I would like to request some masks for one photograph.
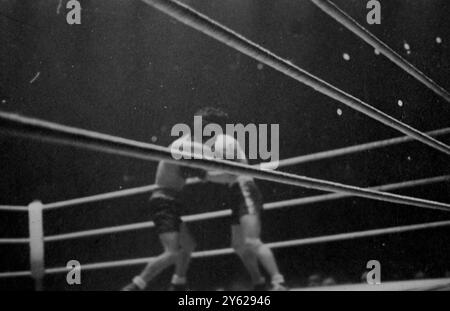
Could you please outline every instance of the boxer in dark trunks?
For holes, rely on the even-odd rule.
[[[181,215],[184,211],[183,203],[180,197],[187,178],[192,177],[203,177],[206,173],[204,170],[185,167],[164,161],[161,161],[158,165],[155,182],[158,187],[152,194],[150,198],[150,206],[156,230],[163,248],[163,253],[150,259],[147,265],[141,273],[133,278],[131,283],[125,286],[122,290],[128,291],[137,290],[144,290],[149,282],[166,268],[177,263],[178,258],[184,253],[189,253],[189,258],[194,246],[194,241],[186,226],[181,222]],[[196,145],[195,143],[190,141],[190,137],[184,136],[173,143],[171,146],[181,140],[186,144],[195,145],[195,148],[204,148],[201,144]],[[184,262],[176,265],[183,268]]]

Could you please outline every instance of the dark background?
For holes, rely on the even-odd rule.
[[[193,112],[203,106],[220,106],[229,111],[234,123],[280,124],[280,159],[399,136],[396,132],[171,19],[139,1],[98,0],[82,1],[82,25],[67,25],[65,18],[65,0],[59,13],[57,0],[9,0],[0,2],[1,68],[0,109],[78,127],[165,146],[171,142],[170,129],[176,122],[188,122]],[[450,105],[427,89],[306,0],[193,0],[184,2],[303,68],[419,130],[428,131],[448,126]],[[151,184],[157,164],[65,147],[44,144],[2,135],[0,139],[0,204],[25,205],[35,199],[50,202]],[[310,275],[333,276],[339,283],[358,282],[368,260],[377,258],[382,264],[382,280],[411,279],[420,270],[428,277],[443,277],[449,269],[449,228],[444,228],[365,239],[275,250],[281,269],[293,286],[305,285]],[[449,89],[450,35],[450,2],[445,0],[382,0],[382,25],[368,26],[366,22],[366,0],[334,0],[338,5],[442,86]],[[355,198],[265,212],[263,238],[268,242],[375,228],[448,219],[448,213]],[[282,169],[290,172],[364,187],[449,174],[448,157],[420,143],[411,143]],[[151,256],[161,250],[153,229],[46,244],[46,267],[63,266],[72,258],[84,263]],[[117,225],[148,220],[147,194],[45,213],[45,235]],[[189,275],[192,289],[237,288],[249,280],[235,255],[194,260]],[[49,276],[45,282],[48,289],[88,289],[115,290],[127,283],[141,266],[82,272],[82,285],[75,287],[66,286],[65,275]],[[193,224],[200,250],[227,247],[229,243],[229,220],[218,219]],[[0,246],[0,271],[29,269],[27,246]],[[26,214],[1,212],[0,237],[22,237],[28,234]],[[319,192],[259,181],[267,202],[312,195]],[[449,201],[449,182],[404,190],[398,193],[445,202]],[[190,188],[196,213],[217,208],[213,186],[208,192]],[[0,280],[1,289],[30,289],[33,283],[26,278]],[[154,289],[163,289],[171,276],[169,270],[156,280]],[[403,47],[406,41],[411,47],[410,53]],[[448,135],[438,138],[450,144]],[[344,60],[343,53],[350,54],[350,61]]]

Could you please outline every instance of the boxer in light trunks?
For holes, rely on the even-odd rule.
[[[205,181],[223,184],[225,193],[228,198],[224,204],[232,210],[231,229],[232,239],[231,244],[250,274],[254,290],[287,290],[284,279],[280,273],[274,256],[270,248],[261,241],[261,217],[263,198],[252,177],[238,176],[230,174],[210,171],[206,173]],[[238,143],[233,137],[225,135],[218,135],[214,143],[214,154],[217,158],[226,159],[232,159],[247,164],[246,156]],[[179,290],[185,290],[186,276],[191,253],[187,252],[181,252],[176,265],[175,273],[172,278],[172,289]],[[206,108],[199,111],[196,115],[201,116],[204,124],[212,123],[219,124],[224,130],[228,116],[220,110],[212,108]],[[271,279],[267,283],[259,268],[260,263]]]

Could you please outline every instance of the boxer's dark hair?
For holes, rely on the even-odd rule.
[[[211,107],[205,107],[200,109],[193,115],[196,116],[201,116],[202,118],[203,124],[204,126],[210,123],[214,123],[220,125],[225,132],[226,125],[229,121],[229,117],[227,113],[223,110],[219,108]]]

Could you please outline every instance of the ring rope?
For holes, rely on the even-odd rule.
[[[351,154],[370,150],[394,145],[409,142],[414,140],[408,136],[404,136],[400,137],[389,139],[366,143],[347,147],[340,148],[332,150],[319,152],[307,155],[303,155],[295,157],[284,159],[277,162],[269,162],[260,164],[262,168],[267,169],[272,168],[275,164],[279,167],[289,166],[311,162]],[[445,135],[450,133],[450,128],[446,128],[440,129],[433,131],[426,133],[431,136],[438,136]]]
[[[442,152],[450,156],[450,146],[443,143],[373,107],[359,99],[347,93],[317,77],[269,51],[260,46],[239,34],[224,26],[186,5],[174,0],[141,0],[144,2],[190,27],[195,29],[264,64],[271,67],[327,96],[332,98],[376,120]]]
[[[12,271],[10,272],[1,272],[0,274],[0,278],[9,278],[22,277],[31,276],[31,272],[29,271]]]
[[[8,133],[33,139],[99,151],[111,154],[126,156],[149,161],[162,160],[184,166],[222,171],[233,174],[251,176],[259,179],[301,187],[330,192],[346,193],[354,196],[399,204],[416,206],[436,210],[450,211],[450,204],[372,190],[329,181],[302,176],[279,171],[262,170],[248,165],[224,160],[208,158],[188,159],[183,157],[191,157],[191,154],[151,144],[67,126],[32,118],[25,117],[10,113],[0,112],[0,128],[6,128]],[[174,156],[180,156],[179,160],[175,160]]]
[[[450,226],[450,221],[438,221],[440,222],[425,223],[413,225],[409,225],[369,230],[346,233],[300,239],[276,242],[265,244],[270,248],[281,248],[307,245],[346,240],[367,237],[371,237],[388,234],[401,233],[433,228],[437,228],[446,226]],[[234,252],[232,248],[223,248],[225,249],[210,250],[197,252],[193,254],[192,258],[200,258],[230,254]]]
[[[400,137],[352,146],[305,155],[284,159],[277,162],[278,167],[283,167],[311,162],[350,154],[394,145],[409,142],[413,140],[411,137],[407,136]],[[106,200],[150,192],[155,190],[156,186],[154,185],[139,187],[111,192],[79,198],[66,200],[52,203],[44,204],[43,209],[46,210],[55,209]],[[29,209],[24,206],[0,206],[0,210],[5,211],[26,211]],[[450,133],[450,128],[444,128],[428,132],[427,134],[431,136],[436,136],[445,135]],[[273,162],[259,164],[262,168],[267,169],[271,167],[276,163]],[[187,184],[192,183],[196,181],[192,179],[188,179]]]
[[[17,212],[15,211],[23,212],[21,211],[26,211],[29,209],[25,206],[16,206],[4,205],[0,205],[0,211],[10,211]]]
[[[309,0],[327,14],[367,43],[379,51],[391,61],[435,93],[440,96],[448,102],[450,102],[450,96],[449,92],[439,85],[417,68],[397,53],[385,43],[370,32],[334,3],[327,0]]]
[[[3,244],[23,244],[31,242],[29,238],[0,238],[0,245]]]
[[[101,235],[110,234],[135,230],[146,229],[154,227],[154,223],[150,221],[131,224],[102,228],[48,236],[44,237],[44,242],[53,242],[79,238],[83,238]],[[273,210],[286,207],[306,205],[321,202],[351,197],[350,195],[335,193],[328,194],[312,196],[264,204],[263,207],[266,210]],[[379,186],[369,188],[371,189],[386,191],[413,187],[448,181],[450,180],[450,175],[434,177],[390,184]],[[185,222],[193,222],[219,218],[232,215],[230,210],[221,210],[219,211],[209,212],[205,213],[183,216],[182,219]]]
[[[413,140],[408,136],[374,142],[327,151],[285,159],[278,162],[278,166],[281,167],[305,163],[334,157],[368,150],[370,149],[379,148],[406,142]],[[146,186],[116,191],[74,199],[66,200],[52,203],[44,204],[43,209],[46,210],[55,209],[106,200],[128,196],[150,192],[156,190],[156,185]],[[450,127],[429,132],[430,135],[435,136],[442,135],[450,133]],[[267,169],[273,166],[274,162],[260,163],[262,168]],[[191,184],[196,182],[196,179],[188,179],[186,184]]]
[[[118,198],[140,194],[151,192],[157,189],[159,187],[154,184],[152,185],[122,190],[106,193],[79,198],[62,201],[53,203],[45,204],[44,203],[43,210],[50,210],[57,209],[65,207],[79,205],[83,204],[90,203]]]
[[[279,208],[310,204],[334,200],[352,197],[352,195],[340,193],[329,193],[325,194],[294,199],[278,202],[268,203],[266,209],[275,209]],[[408,188],[430,184],[448,181],[450,180],[450,175],[445,175],[436,177],[415,180],[397,183],[383,185],[379,186],[371,187],[369,189],[381,191],[388,191],[392,190]]]
[[[268,247],[273,248],[282,248],[296,246],[308,245],[322,243],[339,241],[390,234],[407,232],[450,226],[450,221],[438,221],[440,222],[435,222],[401,226],[370,230],[338,234],[316,237],[286,241],[267,243]],[[83,271],[97,269],[129,266],[143,264],[147,263],[152,257],[142,258],[104,262],[94,263],[82,265]],[[202,251],[193,253],[192,258],[203,258],[213,256],[225,255],[234,253],[234,250],[230,248],[226,248],[222,249]],[[0,278],[24,276],[28,276],[32,274],[28,271],[18,271],[14,272],[6,272],[0,273]],[[45,273],[48,274],[64,273],[68,271],[67,267],[46,268]]]

